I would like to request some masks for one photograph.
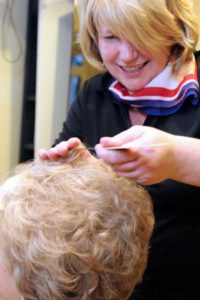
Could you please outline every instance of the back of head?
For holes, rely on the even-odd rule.
[[[198,24],[192,8],[192,1],[186,0],[100,0],[77,0],[78,10],[80,21],[80,34],[79,38],[83,52],[90,63],[101,70],[104,66],[98,49],[98,28],[100,23],[105,23],[110,29],[113,34],[119,37],[129,40],[133,45],[141,51],[148,51],[155,57],[158,51],[162,51],[168,53],[170,48],[172,59],[186,61],[194,50],[197,43],[198,35]]]
[[[10,271],[13,275],[20,293],[27,299],[58,300],[70,299],[77,300],[109,300],[126,299],[141,278],[146,265],[149,239],[152,231],[153,221],[151,202],[147,193],[141,188],[122,178],[118,178],[112,170],[100,160],[92,157],[84,159],[78,154],[64,161],[55,163],[45,162],[33,162],[22,167],[17,173],[3,184],[0,189],[0,238],[1,252]]]

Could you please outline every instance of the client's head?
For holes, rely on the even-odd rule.
[[[84,150],[74,149],[66,160],[55,162],[32,162],[23,166],[0,187],[0,255],[10,273],[13,277],[19,292],[25,299],[58,300],[70,299],[75,300],[118,300],[126,299],[140,280],[146,265],[150,238],[153,225],[153,218],[151,202],[148,193],[134,183],[119,177],[104,162],[89,155],[83,156]]]

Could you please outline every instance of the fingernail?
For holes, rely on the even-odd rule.
[[[46,152],[46,150],[44,149],[39,149],[38,153],[41,154],[47,153]]]
[[[61,151],[66,149],[66,145],[61,145],[63,144],[55,146],[55,150],[58,151],[56,150]]]

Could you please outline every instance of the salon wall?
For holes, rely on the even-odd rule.
[[[27,21],[27,8],[28,0],[17,0],[17,5],[14,5],[12,15],[16,27],[15,29],[7,13],[5,16],[6,0],[0,0],[0,56],[0,181],[12,167],[18,163],[20,138],[21,122],[22,106],[23,90],[24,74],[25,52],[26,27]],[[22,47],[22,52],[19,58],[17,58],[20,53],[20,47]],[[11,62],[16,59],[18,60],[15,62]],[[5,34],[2,35],[2,29]],[[19,34],[19,37],[15,34]],[[19,43],[18,37],[20,41]]]
[[[67,113],[69,80],[71,68],[71,54],[73,25],[73,0],[39,0],[38,42],[37,57],[37,71],[36,94],[36,112],[35,135],[35,141],[34,148],[36,157],[40,148],[49,148],[61,130],[63,121],[66,119]]]
[[[39,0],[39,7],[38,44],[37,79],[36,111],[35,138],[35,154],[42,147],[49,148],[52,142],[57,135],[61,128],[63,120],[66,118],[67,110],[68,85],[70,69],[72,32],[73,20],[73,0]],[[8,175],[10,171],[19,161],[20,144],[22,111],[23,101],[25,56],[28,2],[28,0],[15,0],[13,6],[13,19],[23,47],[23,52],[18,61],[13,64],[5,60],[2,42],[2,30],[0,30],[0,182]],[[10,23],[7,19],[5,30],[6,36],[5,53],[8,58],[15,58],[18,52],[18,43],[16,35]],[[8,0],[0,0],[0,27],[4,19],[4,11]]]
[[[193,0],[194,4],[194,11],[197,17],[198,22],[199,26],[199,31],[200,29],[200,1],[198,0]],[[198,43],[197,48],[200,49],[200,37]]]

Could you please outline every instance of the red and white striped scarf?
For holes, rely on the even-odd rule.
[[[110,85],[109,89],[115,96],[116,100],[127,105],[130,105],[138,109],[148,115],[163,116],[172,114],[179,110],[185,101],[190,100],[195,106],[199,100],[199,84],[197,78],[197,68],[193,54],[191,60],[178,68],[170,61],[160,74],[159,74],[143,88],[135,92],[131,92],[126,89],[120,82],[116,80]]]

